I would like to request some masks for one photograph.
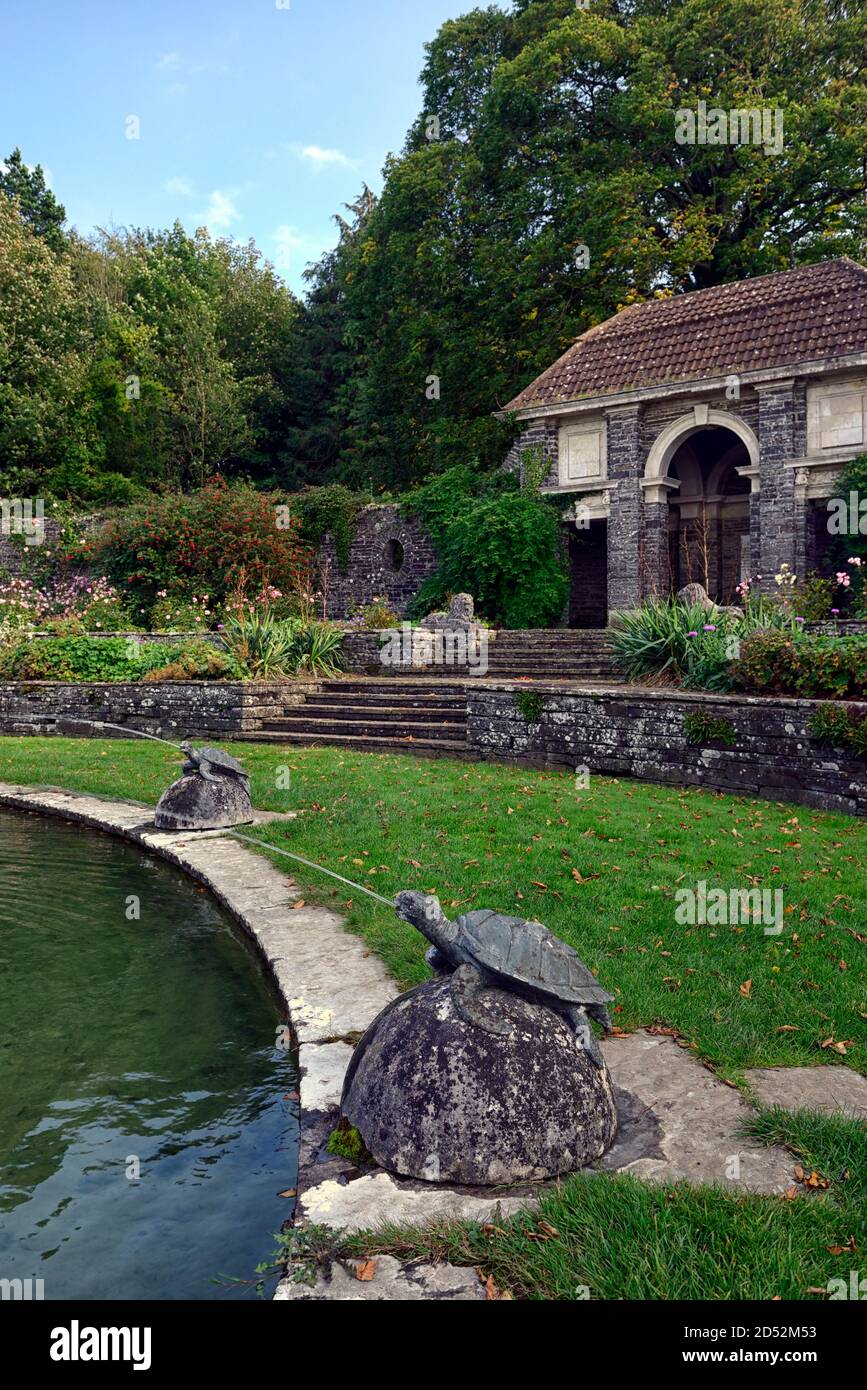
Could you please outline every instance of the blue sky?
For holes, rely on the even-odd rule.
[[[331,215],[355,195],[364,180],[379,191],[384,156],[399,149],[422,101],[418,82],[425,41],[433,38],[440,24],[485,0],[2,0],[3,81],[0,85],[0,158],[17,145],[29,164],[42,163],[70,221],[84,234],[99,226],[168,226],[178,217],[189,230],[206,224],[213,234],[254,239],[295,290],[303,289],[302,269],[336,241]]]

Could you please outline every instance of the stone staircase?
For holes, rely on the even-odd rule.
[[[248,741],[330,745],[384,752],[397,746],[426,754],[458,755],[467,751],[467,727],[465,683],[448,683],[442,680],[346,679],[322,682],[317,692],[309,694],[303,703],[286,709],[281,717],[267,721],[258,732],[246,736]]]
[[[530,678],[540,680],[567,680],[613,682],[620,679],[614,661],[611,633],[606,629],[556,629],[529,631],[500,631],[488,646],[488,679]]]
[[[339,679],[322,681],[302,699],[267,717],[260,729],[243,736],[250,741],[288,744],[341,746],[377,752],[399,747],[423,754],[459,755],[467,753],[466,687],[490,681],[571,681],[609,683],[617,680],[610,635],[606,630],[557,630],[532,632],[501,632],[489,643],[487,676],[465,675],[459,667],[437,667],[419,674],[347,675]]]

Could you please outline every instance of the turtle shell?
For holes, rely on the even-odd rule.
[[[567,1002],[578,1004],[605,1004],[615,998],[598,984],[596,979],[574,950],[540,923],[502,915],[486,909],[459,916],[456,923],[461,932],[460,943],[469,956],[480,966],[524,986]]]
[[[206,747],[193,750],[193,756],[197,762],[205,761],[212,765],[242,776],[246,776],[243,765],[221,749]]]

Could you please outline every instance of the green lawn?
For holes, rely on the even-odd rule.
[[[436,891],[450,913],[484,905],[540,919],[575,947],[617,997],[615,1024],[625,1030],[661,1021],[680,1030],[704,1059],[735,1080],[743,1068],[758,1065],[846,1065],[865,1070],[867,891],[867,826],[853,819],[768,803],[598,778],[583,792],[568,774],[498,765],[244,744],[236,748],[252,773],[254,801],[266,809],[304,811],[298,821],[257,830],[257,834],[391,897],[402,887]],[[0,742],[0,780],[57,785],[154,803],[178,766],[173,750],[149,742],[2,738]],[[426,977],[422,940],[384,906],[299,869],[307,897],[330,901],[346,913],[350,930],[362,933],[405,987]],[[703,880],[711,887],[782,889],[786,912],[781,936],[768,937],[761,926],[685,927],[675,924],[675,891]],[[280,768],[292,770],[289,790],[277,790]]]
[[[261,808],[304,811],[299,820],[254,832],[387,896],[406,886],[437,892],[450,912],[482,904],[539,918],[571,942],[618,997],[616,1025],[625,1030],[660,1021],[681,1031],[702,1057],[731,1079],[751,1065],[865,1065],[867,882],[866,827],[849,818],[700,792],[688,792],[599,778],[581,792],[570,775],[490,764],[468,764],[336,751],[242,745],[237,750],[252,773],[254,800]],[[849,1276],[867,1245],[867,1133],[859,1122],[762,1110],[751,1129],[764,1142],[786,1144],[829,1185],[795,1200],[734,1196],[730,1190],[645,1184],[629,1175],[577,1174],[544,1199],[540,1211],[486,1226],[461,1222],[425,1231],[368,1232],[336,1245],[333,1234],[302,1231],[289,1239],[307,1261],[338,1252],[436,1257],[479,1267],[501,1291],[528,1299],[629,1299],[821,1298],[829,1279]],[[0,739],[0,780],[69,788],[154,803],[177,769],[177,754],[150,742],[4,739]],[[382,956],[402,986],[424,979],[423,942],[385,906],[298,869],[308,899],[330,901]],[[761,927],[686,927],[675,924],[675,891],[700,881],[726,888],[756,886],[782,888],[786,909],[783,935],[768,938]],[[286,768],[292,772],[289,790],[277,790]]]
[[[814,1164],[831,1185],[819,1195],[785,1199],[761,1196],[740,1198],[718,1189],[647,1184],[631,1176],[575,1175],[542,1201],[539,1209],[499,1223],[455,1222],[420,1231],[392,1229],[355,1235],[341,1246],[344,1254],[368,1256],[386,1252],[404,1260],[426,1257],[479,1268],[513,1297],[535,1300],[615,1300],[696,1299],[717,1300],[823,1298],[828,1281],[862,1267],[867,1231],[867,1136],[864,1125],[852,1121],[767,1111],[760,1116],[753,1131],[768,1141],[800,1146],[804,1163]]]

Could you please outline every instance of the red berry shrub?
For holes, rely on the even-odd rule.
[[[254,593],[271,584],[288,596],[308,588],[312,551],[298,539],[297,522],[266,495],[245,484],[228,484],[218,478],[196,493],[161,497],[143,507],[131,508],[82,545],[79,558],[109,576],[134,606],[150,609],[163,589],[178,599],[190,599],[193,594],[207,593],[213,605],[222,603],[228,593],[242,583]]]

